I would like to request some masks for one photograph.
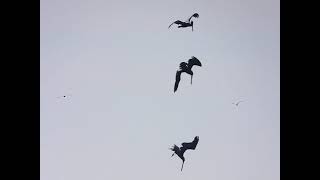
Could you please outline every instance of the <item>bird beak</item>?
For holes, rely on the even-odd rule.
[[[184,163],[184,160],[182,164],[181,171],[182,171]]]
[[[191,84],[192,86],[192,81],[193,75],[191,75]]]

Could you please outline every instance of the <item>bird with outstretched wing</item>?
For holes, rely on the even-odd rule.
[[[189,20],[183,21],[177,20],[173,22],[173,23],[169,25],[168,30],[173,24],[177,24],[179,29],[180,28],[192,27],[192,32],[193,30],[193,21],[190,20],[194,17],[197,18],[199,17],[199,14],[198,13],[194,13],[190,18],[187,19]]]
[[[176,79],[174,87],[174,91],[175,93],[178,88],[179,84],[179,83],[181,79],[181,73],[184,72],[190,75],[191,75],[191,83],[192,85],[193,71],[191,70],[194,65],[200,66],[201,68],[202,64],[201,63],[196,57],[192,56],[191,59],[188,60],[188,63],[184,62],[181,62],[179,68],[179,69],[176,73]]]
[[[182,171],[185,160],[184,156],[183,156],[186,150],[195,150],[199,141],[199,136],[196,136],[192,142],[185,142],[181,144],[182,146],[180,148],[174,144],[174,145],[170,150],[174,151],[174,152],[171,157],[175,155],[173,154],[176,154],[181,158],[183,162],[182,163],[181,171]]]

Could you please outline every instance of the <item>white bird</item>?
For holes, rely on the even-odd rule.
[[[237,106],[242,102],[245,102],[243,101],[239,101],[236,103],[231,103]]]

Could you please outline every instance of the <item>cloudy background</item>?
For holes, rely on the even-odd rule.
[[[280,0],[200,0],[196,1],[176,0],[41,0],[41,131],[41,180],[126,180],[130,179],[161,180],[165,179],[204,180],[280,180]],[[192,56],[196,56],[202,63],[203,67],[194,67],[193,85],[190,85],[190,76],[183,74],[178,91],[173,93],[175,74],[180,62],[188,60]],[[197,134],[200,138],[197,149],[185,153],[186,161],[181,173],[181,160],[176,156],[172,157],[168,148],[175,144],[191,141]],[[185,20],[195,12],[199,13],[200,17],[194,20],[194,32],[189,28],[179,29],[174,26],[167,28],[175,20]],[[246,100],[237,107],[231,103],[239,100]],[[67,98],[56,98],[66,94]]]

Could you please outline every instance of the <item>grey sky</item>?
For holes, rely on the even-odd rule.
[[[161,180],[165,179],[240,180],[280,180],[280,12],[280,0],[231,0],[183,1],[163,0],[159,1],[145,0],[50,0],[41,0],[41,115],[41,180],[108,180],[144,179]],[[193,85],[190,85],[190,77],[183,74],[177,93],[173,93],[175,73],[180,62],[188,60],[192,56],[196,56],[202,63],[204,67],[194,67]],[[193,140],[197,134],[200,138],[197,150],[185,153],[186,161],[181,173],[181,160],[175,156],[171,158],[171,153],[168,149],[171,145]],[[194,32],[190,28],[180,29],[175,27],[167,28],[175,20],[184,20],[196,12],[201,16],[194,20]],[[241,99],[246,100],[237,107],[231,103]],[[64,99],[56,97],[71,93],[72,96]]]

